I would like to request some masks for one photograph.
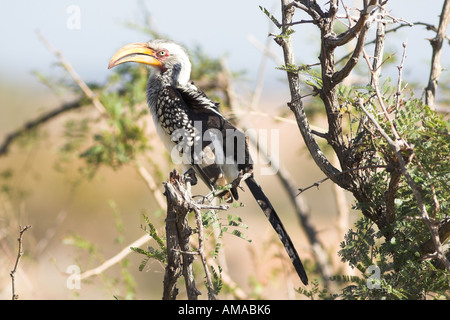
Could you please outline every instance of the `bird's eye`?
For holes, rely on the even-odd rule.
[[[162,50],[158,52],[158,55],[162,57],[165,56],[166,56],[166,51],[164,50]]]

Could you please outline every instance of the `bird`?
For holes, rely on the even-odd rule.
[[[158,135],[169,152],[174,163],[182,164],[184,172],[193,171],[211,191],[218,191],[214,194],[229,203],[239,199],[238,189],[243,179],[261,209],[278,235],[303,285],[308,285],[308,278],[301,260],[275,209],[255,178],[253,168],[253,161],[249,151],[249,144],[246,136],[221,114],[218,103],[211,100],[190,78],[192,67],[188,51],[182,46],[172,40],[162,39],[155,39],[147,42],[131,43],[120,48],[109,61],[108,69],[129,62],[133,62],[148,65],[151,69],[146,90],[147,101]]]

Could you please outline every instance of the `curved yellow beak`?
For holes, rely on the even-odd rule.
[[[147,43],[132,43],[125,46],[118,50],[111,59],[109,63],[108,70],[120,64],[127,62],[136,62],[158,67],[163,65],[155,56],[155,51],[149,47]]]

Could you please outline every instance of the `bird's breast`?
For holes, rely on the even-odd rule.
[[[182,152],[193,145],[194,141],[198,136],[198,133],[194,125],[190,119],[181,99],[172,95],[166,90],[161,90],[160,92],[149,95],[148,102],[157,133],[167,149],[170,153],[175,146],[179,152]]]

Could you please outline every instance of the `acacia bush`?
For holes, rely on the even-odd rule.
[[[355,199],[354,207],[361,215],[342,240],[338,254],[343,262],[360,271],[357,275],[344,275],[334,265],[331,282],[340,286],[330,288],[330,274],[323,270],[332,259],[308,259],[305,264],[309,273],[315,276],[310,287],[298,288],[297,292],[309,298],[332,299],[420,299],[449,297],[450,273],[448,240],[450,236],[450,218],[448,214],[450,141],[448,117],[429,103],[435,99],[417,98],[401,78],[402,61],[399,66],[399,81],[395,84],[378,76],[381,67],[388,63],[383,59],[381,38],[388,35],[389,30],[378,33],[374,41],[366,41],[369,28],[395,21],[382,13],[388,9],[388,1],[365,0],[359,9],[350,9],[342,2],[332,0],[321,6],[315,1],[281,0],[281,16],[262,7],[279,32],[270,35],[282,49],[285,63],[277,68],[287,75],[291,98],[287,105],[295,117],[301,135],[312,157],[327,179],[351,193]],[[136,169],[162,211],[166,210],[164,199],[157,183],[163,182],[162,163],[154,162],[153,155],[162,153],[154,148],[152,137],[148,136],[149,115],[145,98],[148,70],[140,65],[123,65],[115,68],[106,84],[88,84],[95,94],[83,88],[82,82],[69,72],[75,82],[56,82],[41,76],[45,82],[78,98],[30,122],[7,137],[0,149],[0,155],[5,156],[11,143],[18,140],[32,142],[44,138],[36,134],[48,121],[61,114],[78,110],[77,118],[67,119],[55,168],[64,174],[76,165],[82,181],[93,179],[100,168],[107,167],[116,170],[126,167]],[[212,98],[219,100],[223,109],[234,109],[227,81],[232,80],[219,59],[208,57],[200,48],[189,48],[193,54],[193,80]],[[205,211],[202,217],[202,226],[219,232],[210,255],[215,260],[221,252],[220,239],[226,231],[248,241],[245,234],[246,225],[239,217],[230,215],[221,219],[212,211]],[[308,65],[295,64],[295,36],[304,23],[312,23],[320,30],[320,37],[317,41],[320,57]],[[167,239],[153,226],[152,217],[145,216],[144,236],[150,235],[157,244],[144,249],[133,247],[134,252],[144,257],[139,269],[147,268],[149,259],[154,259],[163,264],[167,263]],[[223,275],[221,266],[208,261],[213,280],[204,286],[210,293],[230,295],[235,298],[263,298],[257,289],[247,294]],[[301,221],[315,254],[318,249],[317,233],[304,215]],[[93,256],[98,253],[91,243],[74,235],[69,242]],[[2,170],[2,200],[12,194],[9,182],[15,177],[10,170]],[[309,127],[316,117],[327,118],[328,132],[318,132]],[[368,72],[362,83],[347,82],[357,66]],[[441,18],[433,48],[434,56],[438,51],[437,40],[443,41],[446,25]],[[123,277],[127,284],[128,297],[134,297],[133,283],[123,262]],[[351,43],[353,47],[349,55],[337,57],[334,50]],[[378,50],[371,58],[364,49],[367,43],[375,43]],[[294,13],[309,14],[309,20],[293,21]],[[449,16],[448,1],[444,1],[441,17]],[[333,152],[338,159],[340,166],[333,166],[329,160]],[[151,30],[145,29],[149,37],[162,37]],[[337,23],[338,12],[341,20],[348,20],[347,25]],[[253,281],[254,288],[261,285]],[[288,190],[290,182],[285,180]]]
[[[344,287],[341,293],[328,296],[349,299],[415,299],[448,297],[450,280],[449,250],[443,243],[448,242],[450,222],[448,212],[449,186],[449,127],[445,117],[435,111],[435,105],[425,105],[434,99],[426,89],[426,99],[416,99],[401,78],[405,55],[406,43],[399,67],[399,78],[396,86],[389,82],[381,83],[379,76],[383,63],[384,39],[387,35],[386,24],[399,22],[388,14],[388,1],[363,1],[360,8],[348,8],[344,2],[332,1],[322,7],[315,1],[294,1],[282,0],[281,20],[266,9],[261,8],[281,32],[273,37],[283,50],[286,65],[279,67],[286,71],[292,97],[288,105],[296,117],[298,126],[311,155],[320,169],[336,184],[353,194],[356,208],[362,213],[362,217],[346,235],[339,253],[343,261],[362,272],[362,276],[338,276],[333,279],[354,283]],[[295,65],[295,33],[303,23],[313,23],[320,31],[320,55],[317,62],[300,66]],[[320,101],[328,121],[328,132],[316,132],[310,129],[311,117],[306,115],[304,98],[301,93],[300,73],[308,75],[307,87]],[[435,84],[441,67],[439,59],[450,12],[448,1],[444,1],[439,27],[435,28],[437,35],[431,42],[433,49],[430,82]],[[351,76],[361,57],[368,71],[367,83],[347,86],[342,82]],[[316,138],[324,139],[338,158],[340,168],[334,167],[321,150]],[[370,57],[365,48],[368,31],[372,25],[377,25],[374,54]],[[338,59],[334,51],[353,40],[354,44],[350,54]],[[311,20],[293,21],[296,12],[306,13]],[[311,296],[311,291],[301,289],[302,293]],[[338,19],[346,19],[347,25]],[[326,290],[321,292],[323,298]]]

